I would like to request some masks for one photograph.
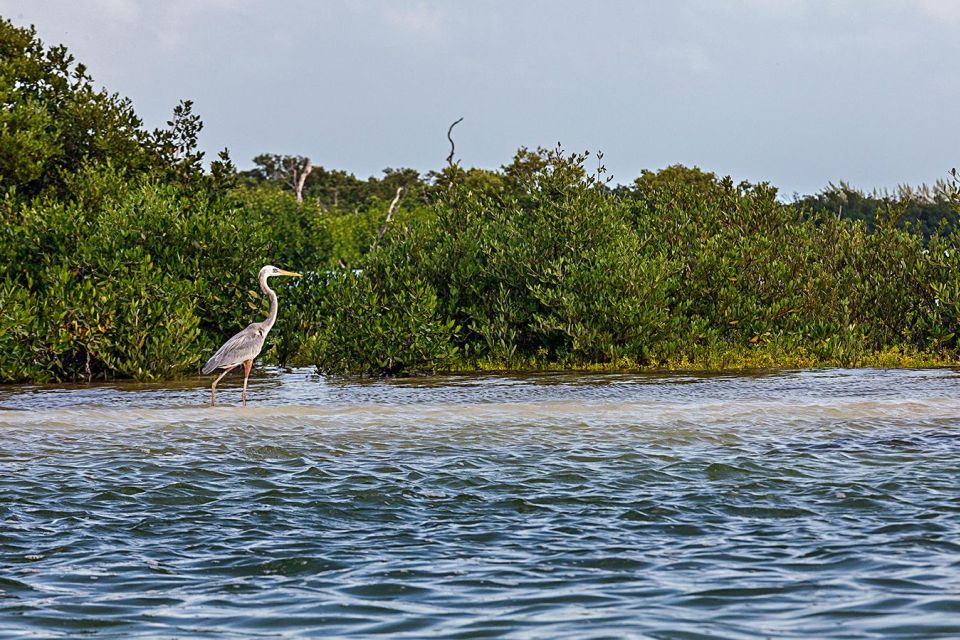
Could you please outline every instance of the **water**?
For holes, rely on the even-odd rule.
[[[960,637],[960,376],[950,371],[832,371],[743,376],[559,375],[528,377],[456,377],[362,383],[325,380],[305,372],[262,372],[251,382],[250,407],[206,407],[205,380],[172,386],[0,387],[0,637],[197,638],[384,636],[394,637],[907,638]],[[238,403],[240,390],[228,383],[217,396],[223,403]]]

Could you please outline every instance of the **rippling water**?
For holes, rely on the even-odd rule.
[[[950,371],[832,371],[743,376],[559,375],[528,377],[453,377],[366,383],[327,381],[306,372],[265,372],[251,382],[250,407],[207,407],[205,380],[173,386],[0,387],[0,637],[324,637],[383,634],[390,637],[911,638],[960,637],[960,376]],[[221,402],[239,402],[237,386],[222,385]]]

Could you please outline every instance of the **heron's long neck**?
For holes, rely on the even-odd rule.
[[[263,323],[266,330],[269,330],[274,324],[276,320],[278,311],[278,300],[275,292],[267,285],[267,274],[262,274],[259,279],[260,289],[266,294],[270,300],[270,308],[268,316]]]

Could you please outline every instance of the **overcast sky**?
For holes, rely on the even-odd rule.
[[[0,0],[0,14],[21,25],[35,24],[46,44],[63,43],[90,68],[96,82],[131,98],[149,127],[162,125],[179,99],[192,99],[205,123],[201,143],[209,158],[225,146],[241,168],[260,152],[309,155],[316,164],[345,169],[365,177],[388,167],[410,166],[424,171],[441,166],[448,151],[445,128],[459,116],[466,118],[454,132],[462,164],[495,168],[509,161],[517,147],[562,144],[570,150],[602,150],[617,182],[629,182],[642,170],[681,162],[742,179],[771,181],[785,194],[818,192],[829,181],[846,180],[864,189],[935,181],[960,161],[960,2],[952,0],[849,1],[757,0],[646,2],[493,1],[435,2],[196,0]]]

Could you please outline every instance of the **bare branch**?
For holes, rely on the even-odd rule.
[[[377,238],[374,244],[375,246],[383,236],[385,233],[389,223],[398,208],[399,203],[405,191],[404,187],[398,187],[394,198],[390,205],[385,219],[378,232]]]
[[[293,171],[297,181],[295,187],[296,199],[299,205],[303,203],[303,188],[308,175],[312,172],[313,168],[312,162],[307,158],[305,164],[300,171],[299,176],[296,176],[296,169]]]
[[[465,118],[461,117],[450,125],[447,135],[451,147],[450,152],[447,158],[447,163],[451,168],[454,164],[454,159],[455,147],[454,142],[452,138],[452,132],[454,127],[461,122]]]

